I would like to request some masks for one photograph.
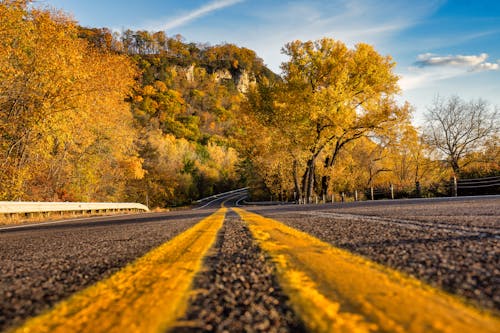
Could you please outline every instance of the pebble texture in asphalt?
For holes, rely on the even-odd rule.
[[[202,216],[179,216],[174,220],[166,221],[161,218],[135,220],[118,223],[85,223],[81,226],[53,225],[32,230],[23,229],[0,232],[0,332],[11,326],[19,325],[26,319],[48,309],[57,302],[86,287],[112,274],[127,264],[197,223]]]
[[[287,298],[278,285],[274,273],[273,265],[267,260],[265,255],[253,241],[248,229],[234,213],[229,213],[211,255],[206,260],[206,270],[198,275],[195,279],[194,287],[197,292],[192,298],[186,316],[180,320],[178,327],[174,328],[172,332],[304,332],[303,326],[287,304]]]
[[[276,219],[325,241],[412,275],[433,285],[459,295],[484,308],[500,313],[500,199],[464,200],[454,202],[391,202],[301,206],[249,208],[259,214]],[[131,261],[199,222],[207,213],[184,212],[115,222],[84,223],[69,225],[65,224],[0,232],[0,331],[19,324],[28,317],[38,314],[64,298],[112,274]],[[273,265],[252,239],[248,229],[235,213],[229,212],[215,246],[206,261],[206,269],[196,277],[188,312],[173,331],[178,332],[222,332],[226,331],[301,332],[304,328],[289,306],[275,278]]]
[[[399,203],[399,205],[363,204],[358,207],[351,205],[324,206],[315,210],[295,208],[294,213],[269,209],[255,211],[284,222],[290,226],[311,234],[317,238],[412,275],[437,287],[458,295],[483,307],[500,313],[500,199],[483,201],[479,200],[454,202]],[[362,215],[377,217],[373,220],[363,219]]]

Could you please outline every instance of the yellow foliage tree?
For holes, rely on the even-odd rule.
[[[123,197],[123,187],[127,177],[142,177],[141,161],[134,147],[135,134],[132,125],[132,117],[124,100],[134,82],[135,69],[125,57],[96,49],[78,37],[76,24],[62,13],[28,8],[28,1],[1,1],[0,6],[1,19],[0,28],[0,123],[0,199],[58,200],[117,200]]]
[[[330,183],[328,171],[334,165],[340,151],[349,143],[376,131],[386,130],[401,118],[407,117],[407,109],[396,107],[391,97],[398,91],[397,77],[392,71],[394,63],[390,57],[382,57],[368,44],[359,44],[353,49],[349,49],[341,42],[326,38],[320,40],[304,42],[298,41],[291,42],[284,47],[283,53],[289,56],[289,60],[283,64],[284,78],[283,92],[278,98],[280,110],[276,115],[282,119],[292,119],[296,130],[291,136],[291,140],[300,147],[305,157],[305,161],[296,161],[297,165],[302,165],[301,179],[296,179],[296,191],[308,200],[314,191],[314,184],[318,183],[316,170],[318,158],[323,155],[325,173],[321,180],[319,192],[326,194]]]

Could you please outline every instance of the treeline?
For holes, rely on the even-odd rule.
[[[440,182],[452,175],[445,158],[437,155],[428,140],[411,125],[411,105],[399,105],[393,100],[399,91],[392,58],[379,55],[370,45],[360,44],[351,50],[339,41],[324,39],[314,42],[290,42],[282,50],[290,59],[282,65],[283,75],[279,77],[268,69],[252,50],[229,44],[212,46],[185,42],[181,36],[168,37],[164,32],[130,31],[112,33],[109,29],[83,28],[62,13],[51,10],[37,9],[27,0],[1,0],[0,9],[0,200],[97,201],[135,201],[145,203],[152,207],[184,204],[201,197],[243,186],[251,186],[253,199],[267,199],[271,196],[285,200],[325,195],[337,192],[394,184],[409,197],[418,182],[429,189],[428,195],[440,194]],[[461,157],[462,174],[498,174],[498,147],[491,144],[469,151]],[[485,156],[497,156],[485,162]]]
[[[277,76],[264,66],[262,59],[256,56],[255,51],[242,47],[238,47],[232,44],[223,44],[212,47],[208,44],[186,43],[180,34],[169,38],[164,31],[155,32],[126,30],[120,33],[111,31],[106,28],[91,28],[79,27],[79,37],[83,38],[98,48],[132,56],[137,59],[142,58],[151,58],[156,59],[156,64],[181,66],[188,67],[193,65],[202,67],[211,73],[217,70],[228,70],[236,74],[245,70],[253,73],[262,74],[269,77]]]
[[[365,189],[395,189],[397,197],[450,195],[449,177],[465,178],[500,175],[500,165],[498,141],[498,108],[493,109],[483,101],[466,102],[451,96],[447,104],[439,99],[426,115],[428,124],[420,134],[411,122],[412,108],[409,104],[397,105],[394,97],[399,93],[398,78],[393,71],[395,64],[391,58],[379,55],[372,46],[361,43],[350,49],[341,42],[326,38],[317,41],[296,41],[286,44],[282,51],[290,59],[282,65],[283,75],[282,80],[261,83],[250,90],[242,105],[241,123],[243,142],[239,150],[246,159],[249,174],[257,176],[252,187],[257,188],[258,181],[264,181],[264,190],[259,196],[287,200],[315,201],[315,198],[330,198],[335,193],[365,193]]]

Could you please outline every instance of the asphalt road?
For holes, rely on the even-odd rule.
[[[290,308],[287,297],[279,285],[274,274],[274,266],[263,251],[257,246],[244,222],[233,212],[229,212],[226,216],[225,222],[210,256],[205,261],[206,271],[198,275],[194,282],[194,294],[190,302],[187,313],[171,331],[176,332],[292,332],[299,333],[305,330],[300,320]]]
[[[276,206],[246,208],[259,214],[281,221],[290,226],[306,232],[337,247],[359,254],[381,264],[397,269],[444,290],[457,295],[482,308],[493,310],[498,314],[500,310],[500,196],[491,196],[478,198],[447,198],[362,202],[343,204]]]
[[[201,211],[182,211],[166,213],[148,214],[92,218],[46,224],[25,226],[0,230],[0,331],[12,325],[20,324],[24,319],[40,313],[66,297],[112,274],[130,262],[189,228],[211,213],[211,209]]]
[[[500,313],[500,196],[483,198],[465,198],[437,200],[378,201],[372,202],[318,205],[291,205],[252,207],[246,209],[282,222],[332,244],[397,269],[464,298],[479,307]],[[211,213],[223,203],[228,206],[241,202],[242,194],[236,194],[228,198],[218,198],[198,210],[82,219],[46,224],[0,229],[0,331],[19,324],[27,318],[40,313],[66,297],[112,274],[130,262],[189,228]],[[229,214],[214,251],[219,254],[207,259],[205,277],[194,282],[197,287],[208,291],[214,280],[219,284],[216,288],[221,296],[209,299],[210,293],[198,293],[191,301],[191,310],[184,319],[208,331],[224,321],[226,327],[235,327],[230,318],[251,318],[252,310],[262,314],[244,323],[249,327],[275,328],[279,332],[292,331],[301,325],[286,306],[286,297],[279,290],[268,259],[250,239],[250,235],[238,218]],[[236,312],[223,307],[228,299],[240,305]],[[262,301],[264,294],[271,295],[260,305],[253,300]],[[210,315],[211,310],[222,311],[219,316]],[[246,300],[238,303],[241,295],[249,295]]]

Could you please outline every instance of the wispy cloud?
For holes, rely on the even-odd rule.
[[[229,7],[242,2],[246,0],[216,0],[209,3],[191,11],[180,16],[163,23],[157,23],[153,25],[151,30],[168,30],[182,26],[196,19],[206,15],[210,13],[224,8]]]
[[[407,72],[401,75],[400,85],[403,90],[409,90],[431,85],[438,81],[464,76],[483,71],[493,71],[500,70],[500,60],[496,63],[487,62],[488,54],[484,53],[476,55],[453,55],[441,56],[429,53],[418,55],[413,67],[409,67]]]
[[[477,55],[454,55],[440,56],[429,53],[418,55],[415,65],[422,68],[425,67],[454,67],[467,69],[469,71],[498,70],[500,65],[497,63],[491,63],[486,61],[488,58],[488,54],[484,53]]]
[[[410,2],[402,0],[331,0],[329,1],[272,1],[263,9],[249,13],[253,16],[255,23],[250,30],[243,31],[239,29],[228,29],[223,33],[227,36],[237,32],[238,36],[226,38],[230,40],[240,40],[242,44],[255,50],[273,70],[279,72],[279,64],[287,58],[280,54],[280,48],[286,43],[296,39],[305,40],[313,40],[325,37],[330,37],[344,42],[351,47],[358,42],[365,42],[376,46],[380,53],[388,53],[394,36],[413,26],[439,8],[444,0],[431,0],[423,2]],[[395,14],[387,16],[388,12]],[[210,29],[204,33],[209,34]]]
[[[479,64],[474,68],[477,70],[483,70],[487,71],[498,70],[500,69],[500,60],[496,63],[487,63],[489,62]]]
[[[423,87],[428,87],[438,81],[449,79],[465,75],[467,74],[467,71],[462,71],[454,69],[448,70],[438,70],[434,69],[428,70],[419,70],[417,71],[413,69],[406,73],[401,75],[399,82],[400,87],[405,91],[411,90]]]

